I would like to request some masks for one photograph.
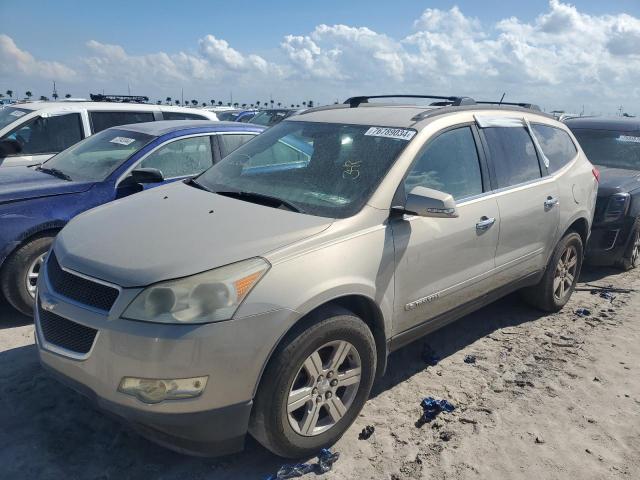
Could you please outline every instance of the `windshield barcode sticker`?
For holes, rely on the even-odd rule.
[[[640,143],[640,137],[624,135],[622,135],[618,137],[618,141],[623,142]]]
[[[372,127],[363,135],[368,136],[372,136],[390,138],[405,140],[411,140],[416,133],[416,131],[412,130],[399,128],[377,127]]]
[[[26,114],[26,112],[18,110],[16,110],[12,112],[9,114],[15,117],[20,117]]]
[[[131,138],[123,137],[118,136],[109,141],[112,143],[128,146],[136,140]]]

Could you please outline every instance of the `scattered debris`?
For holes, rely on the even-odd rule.
[[[591,450],[587,448],[586,450],[585,448],[585,452],[589,454],[592,454]]]
[[[429,366],[434,366],[438,364],[440,360],[441,360],[439,356],[435,354],[434,350],[431,348],[429,344],[425,343],[422,352],[421,356],[423,361]]]
[[[594,377],[593,380],[595,382],[600,382],[600,379],[598,377]]]
[[[446,400],[437,400],[432,397],[428,397],[422,400],[421,405],[423,409],[423,413],[419,420],[416,423],[417,428],[429,422],[438,416],[442,412],[449,413],[455,410],[455,406]]]
[[[604,290],[599,292],[599,296],[602,298],[609,300],[611,303],[616,297],[616,295],[609,291]],[[597,292],[592,292],[592,294],[595,294]]]
[[[306,463],[290,465],[284,465],[278,470],[277,474],[267,477],[267,480],[283,480],[300,477],[308,473],[314,472],[317,474],[322,474],[331,470],[333,464],[338,460],[340,455],[339,452],[331,453],[330,449],[322,449],[318,455],[318,463],[314,464],[306,464]]]
[[[631,293],[636,291],[635,289],[619,288],[612,285],[605,286],[601,285],[585,284],[585,287],[579,287],[574,290],[579,291],[586,291],[594,293],[599,293],[600,291],[604,291],[614,293],[619,293],[626,294]]]
[[[479,423],[475,420],[463,417],[458,420],[462,423],[469,424],[475,424]]]
[[[544,444],[545,442],[543,438],[539,436],[536,436],[535,441],[536,444]]]
[[[475,364],[476,362],[476,356],[474,355],[465,355],[464,359],[464,363],[471,364]]]
[[[368,425],[364,428],[363,428],[358,437],[360,441],[361,440],[366,440],[370,438],[373,434],[375,431],[375,427],[371,425]]]
[[[591,314],[590,310],[589,310],[585,308],[580,308],[575,311],[575,314],[580,317],[589,317]]]
[[[439,437],[441,440],[447,442],[453,438],[454,434],[453,432],[444,430],[446,431],[441,431]]]

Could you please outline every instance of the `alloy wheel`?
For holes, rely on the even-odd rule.
[[[568,245],[561,255],[556,267],[553,284],[553,290],[554,298],[559,302],[565,299],[565,298],[571,291],[571,289],[576,280],[576,274],[578,267],[578,256],[577,249],[572,245]]]
[[[29,294],[32,298],[35,298],[36,292],[37,282],[44,260],[46,256],[46,252],[36,258],[31,264],[28,269],[25,277],[26,287]]]
[[[635,236],[633,248],[631,254],[631,265],[634,269],[638,264],[638,260],[640,259],[640,231],[638,231]]]
[[[357,394],[361,380],[362,366],[360,356],[354,346],[346,341],[334,341],[324,345],[316,350],[305,360],[294,378],[287,400],[287,414],[290,425],[295,432],[304,436],[315,436],[327,431],[342,419],[351,406]]]

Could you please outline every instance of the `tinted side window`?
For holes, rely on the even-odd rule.
[[[207,117],[201,115],[183,112],[163,111],[162,114],[164,120],[208,120]]]
[[[477,149],[471,128],[465,127],[445,132],[429,143],[414,165],[405,181],[405,190],[408,194],[415,186],[422,186],[451,194],[455,199],[459,199],[481,194],[483,191],[481,171]]]
[[[81,118],[79,113],[73,113],[62,115],[56,115],[44,118],[38,117],[24,125],[5,137],[15,139],[22,144],[22,150],[19,155],[34,155],[60,152],[80,141],[83,137]]]
[[[492,127],[483,129],[487,141],[492,162],[494,167],[498,188],[503,188],[541,178],[541,172],[536,150],[533,141],[526,128],[512,127],[508,128],[502,127]]]
[[[561,168],[572,160],[577,155],[577,150],[569,135],[564,130],[546,125],[532,125],[532,128],[542,150],[549,161],[549,172],[553,173]]]
[[[224,134],[218,136],[221,152],[222,157],[226,156],[237,148],[251,139],[255,137],[255,135],[239,134]]]
[[[138,123],[149,122],[154,121],[154,116],[152,112],[107,112],[96,111],[92,112],[89,112],[93,133],[97,133],[108,128],[115,126]]]
[[[161,171],[166,179],[184,176],[197,175],[213,165],[213,161],[210,136],[201,136],[178,140],[163,146],[151,154],[140,163],[139,168],[155,168]]]

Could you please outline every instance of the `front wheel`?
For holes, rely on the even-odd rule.
[[[284,457],[299,458],[314,455],[322,448],[335,443],[354,421],[367,400],[374,380],[376,352],[374,339],[370,330],[362,320],[348,312],[340,310],[329,313],[317,322],[288,339],[275,355],[265,371],[255,400],[249,432],[264,446],[276,454]]]
[[[1,289],[8,302],[18,311],[28,316],[32,316],[36,292],[36,285],[44,259],[53,242],[54,237],[50,235],[45,235],[30,240],[19,248],[8,258],[3,266],[0,276]]]
[[[618,266],[624,270],[630,270],[636,268],[640,260],[640,219],[638,219],[631,233],[631,238],[628,246],[623,255],[622,259],[618,262]]]
[[[547,312],[556,312],[562,309],[571,297],[577,283],[581,270],[583,258],[583,244],[581,236],[575,232],[569,232],[558,243],[550,259],[542,279],[537,285],[523,290],[523,298],[533,306]]]

